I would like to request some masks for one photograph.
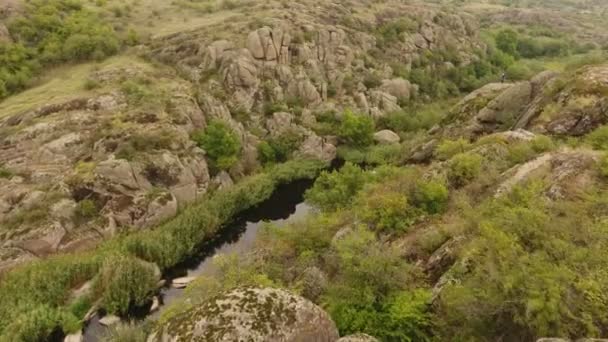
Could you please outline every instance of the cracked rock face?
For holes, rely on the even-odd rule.
[[[219,295],[205,303],[201,306],[177,316],[160,328],[149,338],[147,342],[194,341],[234,341],[303,342],[307,341],[326,342],[335,342],[339,337],[335,324],[326,312],[308,300],[280,289],[264,288],[248,288],[236,289]]]

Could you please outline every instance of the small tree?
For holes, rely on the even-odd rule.
[[[363,170],[355,165],[348,163],[338,171],[330,172],[323,172],[317,179],[313,187],[307,191],[305,195],[306,201],[326,211],[330,211],[345,207],[349,205],[356,194],[363,186],[366,182],[367,178]]]
[[[495,39],[497,47],[502,51],[512,56],[517,56],[518,54],[517,50],[518,44],[518,36],[516,32],[510,29],[505,29],[500,31],[497,35]]]
[[[241,150],[241,142],[236,134],[228,125],[221,121],[216,120],[211,122],[205,130],[194,134],[193,139],[199,146],[205,150],[212,166],[221,170],[226,170],[233,166],[238,161],[238,155]]]
[[[364,115],[357,115],[347,110],[344,114],[340,128],[339,135],[346,143],[353,146],[362,147],[370,145],[373,141],[374,123],[371,117]]]

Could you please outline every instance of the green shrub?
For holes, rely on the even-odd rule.
[[[296,151],[302,141],[302,136],[297,132],[287,131],[280,135],[261,142],[258,146],[259,158],[262,164],[270,164],[278,162],[284,162],[289,159],[294,151]]]
[[[85,81],[84,86],[83,84],[84,89],[89,90],[91,90],[99,88],[101,86],[100,82],[96,80],[91,78],[87,78]]]
[[[140,79],[136,79],[134,80],[127,80],[121,84],[121,91],[125,94],[130,105],[134,105],[135,106],[144,104],[148,102],[152,102],[156,101],[158,95],[154,91],[151,86],[148,80]]]
[[[67,331],[74,332],[80,329],[81,325],[78,318],[66,312],[47,306],[31,307],[29,311],[18,316],[13,321],[7,322],[7,326],[1,337],[3,341],[15,341],[34,342],[46,340],[57,327],[63,327]]]
[[[78,61],[103,58],[116,53],[120,47],[120,43],[112,27],[103,22],[101,18],[85,8],[79,0],[37,0],[27,2],[14,18],[10,21],[8,26],[11,36],[15,39],[15,43],[6,43],[0,44],[0,98],[23,89],[29,84],[29,80],[43,70],[41,66],[45,66],[67,61]]]
[[[369,116],[360,114],[355,114],[347,110],[344,114],[338,133],[339,136],[343,141],[352,146],[362,147],[371,145],[373,141],[374,127],[373,119]]]
[[[503,29],[495,36],[496,45],[501,51],[508,54],[512,56],[518,56],[517,52],[518,36],[517,32],[510,29]]]
[[[522,142],[514,144],[508,146],[508,155],[507,159],[509,160],[511,164],[518,164],[526,162],[532,159],[536,154],[536,153],[532,147],[528,142]]]
[[[338,171],[329,172],[325,171],[317,178],[312,188],[305,192],[305,197],[306,201],[319,208],[325,211],[330,211],[345,207],[350,204],[358,191],[362,189],[367,180],[367,176],[362,169],[355,165],[347,163]]]
[[[601,126],[590,133],[585,137],[586,142],[590,145],[595,149],[600,150],[608,150],[608,126]]]
[[[366,88],[371,89],[379,87],[382,83],[382,79],[379,76],[372,72],[367,72],[364,77],[363,82]]]
[[[143,327],[134,323],[120,323],[110,328],[108,334],[102,340],[102,342],[145,342],[147,338],[147,335]]]
[[[110,256],[105,261],[95,281],[94,290],[96,293],[100,294],[102,306],[111,313],[126,314],[131,307],[143,305],[148,300],[150,295],[156,290],[156,285],[159,280],[153,265],[145,263],[133,257],[117,256]]]
[[[442,213],[446,208],[449,196],[449,191],[442,181],[434,180],[423,181],[425,180],[417,182],[416,187],[413,193],[413,203],[427,213],[432,214]]]
[[[233,166],[238,160],[238,156],[241,150],[241,142],[235,132],[226,124],[221,121],[215,120],[210,123],[204,131],[195,133],[193,139],[199,146],[204,149],[213,167],[222,170],[226,170]]]
[[[608,155],[604,154],[600,160],[599,163],[599,168],[600,174],[604,177],[608,177]]]
[[[595,201],[561,201],[559,205],[546,199],[545,185],[532,183],[516,187],[511,193],[488,202],[477,208],[467,221],[468,230],[473,232],[474,239],[462,247],[471,263],[457,265],[450,271],[459,281],[446,286],[442,291],[437,307],[440,339],[447,339],[459,341],[476,341],[493,340],[499,335],[511,341],[522,341],[531,336],[562,336],[567,339],[579,336],[600,336],[608,307],[607,302],[602,299],[606,290],[607,277],[605,272],[608,241],[605,233],[606,225],[599,217],[605,217],[605,203],[598,207]],[[561,246],[560,252],[556,252],[555,246]]]
[[[530,143],[532,148],[535,152],[540,153],[546,152],[555,149],[555,144],[551,138],[547,136],[543,135],[537,135]]]
[[[376,239],[373,233],[361,227],[356,227],[352,232],[333,244],[337,255],[330,259],[337,273],[323,297],[324,305],[339,329],[340,335],[347,335],[362,332],[387,340],[397,340],[428,341],[430,337],[430,317],[428,311],[428,293],[407,294],[403,292],[406,286],[411,286],[416,283],[411,266],[400,257],[396,249],[388,247]]]
[[[0,165],[0,178],[4,178],[9,179],[13,176],[13,172],[3,166]]]
[[[99,209],[94,201],[89,199],[85,199],[77,203],[75,211],[75,215],[77,220],[81,222],[87,221],[98,216],[99,212]]]
[[[463,138],[460,138],[456,140],[443,140],[437,147],[434,153],[437,158],[441,160],[447,160],[451,158],[457,154],[465,152],[471,148],[471,144],[468,140]]]
[[[417,32],[418,28],[418,23],[408,18],[400,18],[396,20],[384,23],[377,28],[378,46],[385,47],[390,44],[398,42],[403,38],[403,34],[408,33],[413,33]]]
[[[479,154],[468,152],[466,153],[461,153],[456,155],[449,161],[448,168],[448,178],[451,184],[455,186],[461,186],[475,179],[480,174],[483,159]]]
[[[442,115],[441,111],[437,110],[420,110],[415,109],[411,110],[404,110],[390,113],[380,119],[379,124],[395,132],[414,132],[420,130],[425,130],[440,122]]]
[[[401,233],[406,231],[411,225],[415,223],[420,214],[419,210],[411,206],[406,195],[386,188],[382,186],[378,186],[361,193],[358,197],[357,203],[355,207],[359,217],[370,226],[372,230],[385,233]]]
[[[510,66],[509,66],[506,71],[506,75],[509,80],[525,80],[529,79],[536,74],[536,73],[527,66],[523,64],[514,64]]]
[[[277,112],[284,112],[289,110],[288,106],[285,103],[279,102],[276,103],[266,102],[263,107],[263,111],[265,115],[269,116]]]

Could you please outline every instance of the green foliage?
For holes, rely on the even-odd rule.
[[[568,43],[563,39],[550,38],[544,37],[539,38],[535,37],[523,37],[517,41],[517,51],[519,55],[525,58],[551,57],[555,57],[567,54],[569,51]]]
[[[411,268],[398,255],[396,250],[388,248],[376,240],[371,232],[360,227],[336,243],[337,258],[335,262],[338,273],[323,298],[326,308],[336,323],[341,335],[363,332],[385,340],[426,341],[430,339],[428,308],[429,294],[424,292],[410,293],[404,289],[405,284],[415,285],[415,276]]]
[[[388,47],[387,45],[393,44],[402,40],[404,34],[409,33],[413,33],[417,32],[418,28],[418,23],[408,18],[402,17],[402,18],[384,23],[377,28],[377,32],[376,36],[378,39],[377,43],[379,47]]]
[[[449,196],[449,191],[443,182],[436,180],[423,180],[417,182],[416,187],[413,193],[413,200],[415,205],[430,214],[435,214],[443,212],[446,208]]]
[[[291,156],[293,152],[297,149],[302,141],[302,136],[297,132],[286,131],[279,136],[270,138],[265,141],[262,141],[258,146],[258,153],[260,161],[264,164],[270,164],[287,161]]]
[[[564,201],[558,204],[552,203],[545,198],[543,184],[525,184],[502,198],[489,201],[469,215],[466,225],[475,238],[463,248],[470,263],[456,267],[450,272],[460,280],[447,286],[442,293],[438,307],[441,337],[456,340],[494,340],[496,336],[501,336],[506,340],[518,341],[532,339],[542,336],[561,336],[567,338],[582,336],[598,337],[607,319],[606,282],[606,248],[608,244],[605,221],[597,217],[606,213],[605,194],[590,195],[585,202]]]
[[[1,165],[0,166],[0,178],[10,179],[13,175],[13,172]]]
[[[382,83],[382,81],[381,77],[376,74],[372,72],[366,72],[366,73],[363,80],[363,84],[364,84],[366,88],[371,89],[379,87]]]
[[[529,79],[537,73],[533,70],[532,70],[527,66],[523,64],[514,64],[510,66],[509,66],[506,71],[506,75],[509,80],[525,80]]]
[[[312,188],[307,191],[305,195],[306,201],[319,208],[325,211],[330,211],[339,209],[349,205],[358,191],[362,189],[368,179],[365,173],[362,169],[355,165],[347,163],[338,171],[329,172],[325,171],[317,178]]]
[[[600,174],[604,177],[608,177],[608,155],[604,154],[606,155],[603,155],[599,162],[599,168]]]
[[[206,127],[204,131],[195,133],[193,139],[198,145],[206,151],[207,155],[211,162],[213,167],[222,170],[226,170],[233,166],[238,160],[238,156],[241,151],[241,143],[238,136],[228,125],[221,121],[215,120]]]
[[[601,126],[590,133],[586,136],[585,141],[595,149],[600,150],[608,150],[608,126]]]
[[[80,328],[80,323],[78,319],[69,313],[52,308],[48,306],[36,306],[28,312],[19,316],[13,322],[6,322],[8,325],[4,333],[0,338],[4,341],[15,341],[34,342],[46,340],[49,335],[58,327],[63,326],[68,331],[75,331]]]
[[[508,160],[513,164],[519,164],[530,160],[540,153],[546,152],[551,150],[555,148],[553,141],[549,137],[540,135],[536,137],[532,140],[528,142],[524,141],[516,143],[510,144],[508,147]]]
[[[396,132],[414,132],[420,130],[425,130],[429,129],[436,124],[440,122],[443,117],[443,112],[438,108],[425,107],[427,108],[413,108],[410,110],[403,110],[391,113],[379,119],[379,126],[381,126]]]
[[[120,49],[120,43],[112,27],[106,24],[96,15],[84,8],[79,0],[34,0],[27,3],[17,17],[9,23],[9,30],[16,43],[0,43],[0,98],[7,95],[21,90],[28,85],[30,79],[43,69],[39,66],[55,64],[60,62],[99,59],[115,54]]]
[[[455,155],[449,162],[448,167],[448,178],[451,184],[455,186],[461,186],[475,179],[480,174],[483,159],[479,154],[468,152]]]
[[[85,199],[77,203],[75,211],[75,215],[78,220],[82,222],[97,217],[99,213],[99,209],[94,201],[89,199]]]
[[[67,294],[67,290],[91,278],[97,271],[99,263],[88,255],[81,255],[80,257],[62,256],[27,264],[23,267],[4,274],[0,287],[0,340],[13,341],[37,341],[58,326],[63,326],[66,331],[74,331],[79,328],[78,323],[79,319],[60,307],[64,302]]]
[[[375,231],[386,233],[401,233],[407,230],[411,225],[415,223],[420,213],[417,209],[413,207],[408,203],[408,199],[405,194],[383,187],[375,187],[362,192],[358,198],[356,205],[359,217]]]
[[[25,88],[28,84],[30,80],[40,69],[39,62],[35,60],[34,53],[29,49],[18,43],[13,44],[7,43],[0,43],[0,99]]]
[[[352,146],[362,147],[367,146],[372,144],[373,140],[374,129],[375,129],[373,120],[370,116],[359,114],[355,114],[349,111],[346,111],[343,116],[341,124],[338,133],[339,136],[343,141]]]
[[[437,158],[441,160],[447,160],[451,158],[457,154],[465,152],[471,148],[471,144],[468,140],[463,138],[460,138],[456,140],[443,140],[437,147],[434,153]]]
[[[135,258],[122,256],[110,256],[105,261],[95,281],[94,290],[101,298],[103,307],[111,313],[126,314],[131,307],[143,305],[155,290],[158,279],[153,266]]]
[[[134,106],[138,106],[146,104],[158,104],[159,95],[154,90],[152,86],[152,81],[148,79],[139,78],[135,79],[131,79],[124,81],[121,85],[121,91],[125,94],[130,105]]]
[[[503,52],[508,54],[512,56],[518,56],[518,50],[517,52],[518,42],[518,33],[511,29],[503,29],[496,35],[495,39],[497,48]]]
[[[108,334],[102,340],[102,342],[145,342],[147,338],[147,335],[143,327],[134,323],[120,323],[110,328]]]

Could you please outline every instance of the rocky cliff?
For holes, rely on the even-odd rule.
[[[88,69],[83,75],[75,71],[71,81],[84,85],[57,84],[66,91],[50,98],[43,93],[58,90],[46,85],[13,97],[0,110],[0,164],[3,174],[0,178],[0,221],[5,229],[0,230],[0,265],[9,266],[15,262],[42,257],[58,252],[88,249],[103,239],[123,230],[150,227],[174,215],[180,208],[214,188],[230,184],[241,176],[254,172],[259,166],[257,146],[261,140],[290,135],[299,143],[292,156],[330,160],[335,158],[337,141],[332,132],[316,133],[316,116],[349,108],[364,115],[379,117],[399,109],[417,94],[418,86],[402,77],[402,73],[424,62],[425,68],[454,67],[445,57],[429,62],[427,56],[449,50],[464,65],[476,60],[485,46],[477,37],[475,19],[469,15],[451,13],[430,5],[411,5],[394,2],[372,5],[373,1],[353,1],[347,4],[303,2],[287,6],[256,3],[249,10],[264,14],[264,20],[242,15],[230,23],[219,23],[154,39],[136,49],[139,55],[166,65],[150,63],[134,57],[121,57]],[[226,173],[209,170],[207,154],[190,139],[192,133],[204,129],[211,120],[220,120],[228,124],[237,134],[242,146],[239,162]],[[399,22],[395,37],[380,34],[377,27],[392,27]]]

